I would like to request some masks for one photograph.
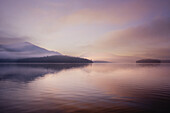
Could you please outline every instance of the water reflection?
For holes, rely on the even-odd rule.
[[[1,77],[0,86],[0,113],[14,113],[18,112],[27,113],[85,113],[129,113],[166,113],[170,111],[169,107],[170,103],[170,64],[152,65],[148,64],[144,65],[128,64],[95,64],[91,65],[85,64],[69,64],[39,65],[41,64],[31,65],[0,65],[0,79]]]
[[[146,67],[150,67],[161,66],[161,63],[152,63],[154,64],[146,63],[139,63],[135,65],[144,67],[145,66]]]
[[[57,73],[63,70],[75,68],[82,68],[91,64],[1,64],[0,67],[0,80],[9,80],[21,82],[27,82],[35,80],[37,77],[41,77],[45,75],[45,74],[52,73]]]

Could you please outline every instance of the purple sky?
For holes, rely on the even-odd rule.
[[[130,61],[135,60],[141,58],[153,58],[170,59],[170,1],[168,0],[0,0],[0,44],[14,43],[20,41],[27,41],[44,48],[51,50],[57,51],[63,54],[85,57],[91,59],[98,60],[121,61]]]

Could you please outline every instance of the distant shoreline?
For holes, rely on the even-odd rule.
[[[26,63],[26,64],[30,63],[34,64],[36,63],[40,64],[45,63],[51,63],[49,64],[56,63],[93,63],[93,61],[83,58],[75,57],[59,55],[55,55],[55,56],[39,57],[28,58],[18,59],[0,59],[0,63],[22,63],[20,64]]]

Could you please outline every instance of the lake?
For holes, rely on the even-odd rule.
[[[106,64],[0,64],[0,113],[166,113],[170,112],[170,64],[118,64],[108,63]]]

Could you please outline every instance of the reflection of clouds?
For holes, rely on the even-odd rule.
[[[156,101],[163,98],[168,98],[168,95],[165,94],[167,97],[158,97],[163,94],[160,93],[164,91],[168,94],[169,86],[170,86],[169,81],[170,80],[169,75],[170,71],[168,69],[170,65],[152,66],[138,66],[135,64],[92,64],[92,66],[89,66],[80,70],[78,69],[67,71],[57,74],[59,76],[53,76],[56,74],[50,74],[43,79],[43,81],[38,80],[39,87],[36,88],[35,91],[41,86],[49,86],[51,90],[48,90],[48,94],[54,94],[50,96],[50,100],[48,96],[44,96],[44,102],[48,101],[53,101],[56,100],[58,105],[63,105],[61,109],[70,110],[68,109],[77,110],[81,110],[81,106],[85,106],[84,109],[98,111],[96,108],[101,107],[102,111],[104,107],[112,110],[117,108],[122,109],[125,107],[130,107],[135,103],[136,106],[144,103],[147,105],[154,106],[159,105],[159,103],[155,103],[151,105],[149,104],[153,101],[151,96],[154,96]],[[165,105],[160,105],[161,108],[166,107]],[[151,102],[146,104],[146,101]],[[67,92],[67,94],[64,93]]]
[[[92,74],[94,72],[100,74],[98,75],[102,75],[105,73],[111,74],[109,73],[115,71],[120,70],[125,70],[133,68],[137,68],[135,65],[137,64],[126,64],[112,63],[97,63],[99,64],[93,63],[91,67],[89,67],[91,66],[87,67],[91,72]]]
[[[96,65],[96,69],[95,71],[95,67],[92,72],[93,77],[91,80],[91,82],[95,84],[98,87],[107,92],[110,92],[111,94],[115,94],[127,96],[127,95],[132,96],[133,94],[133,96],[139,93],[141,95],[147,91],[153,90],[156,89],[165,90],[160,87],[166,86],[170,86],[169,81],[170,80],[169,76],[170,70],[169,72],[169,67],[170,65],[166,64],[163,64],[159,66],[151,65],[139,66],[135,64],[130,65],[122,65],[122,69],[121,66],[121,65],[112,64],[111,66],[110,64],[110,71],[102,69],[100,70],[103,70],[102,75],[101,72],[99,70],[101,69],[99,68],[104,68]]]
[[[7,67],[14,72],[17,70],[21,69],[20,72],[25,73],[24,68],[26,68],[34,73],[38,70],[48,70],[48,72],[45,76],[35,80],[35,79],[25,85],[20,82],[11,82],[12,79],[3,79],[3,81],[0,81],[0,109],[2,106],[5,110],[10,111],[11,105],[17,105],[12,107],[12,112],[19,110],[18,112],[21,110],[30,111],[28,110],[42,112],[50,110],[52,112],[60,111],[67,112],[92,112],[101,113],[118,111],[122,112],[125,111],[125,113],[134,110],[148,110],[148,107],[157,111],[159,107],[161,110],[168,109],[169,101],[169,79],[170,81],[169,74],[169,65],[162,64],[159,66],[139,66],[135,64],[93,64],[90,66],[79,64],[54,64],[50,65],[46,64],[41,65],[39,64],[31,65],[33,64],[24,64],[20,66],[0,66],[0,70],[6,69],[7,73]],[[68,71],[62,71],[60,70],[66,69]],[[60,73],[56,73],[60,71],[61,71]],[[16,76],[17,80],[19,78]],[[156,108],[155,106],[160,106]],[[15,67],[14,69],[11,67]],[[35,69],[36,71],[32,70]]]

